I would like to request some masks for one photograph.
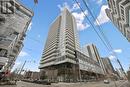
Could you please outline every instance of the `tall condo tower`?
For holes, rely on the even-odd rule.
[[[69,12],[67,8],[64,8],[64,10],[62,12],[56,19],[52,24],[49,31],[47,40],[45,46],[41,61],[39,69],[45,69],[48,77],[49,78],[53,80],[57,77],[57,74],[61,74],[59,75],[58,76],[58,80],[63,81],[63,80],[67,80],[66,78],[76,77],[75,76],[74,77],[75,73],[74,69],[75,70],[76,69],[75,66],[77,62],[76,55],[75,49],[76,50],[80,50],[80,47],[78,37],[77,30],[76,21],[72,14]],[[66,72],[66,77],[65,75]],[[72,72],[71,70],[72,68]]]
[[[102,70],[99,64],[96,63],[93,59],[92,57],[91,60],[88,56],[84,55],[81,51],[78,37],[77,26],[76,21],[74,17],[68,10],[69,9],[64,8],[64,9],[62,12],[51,25],[48,35],[48,37],[45,45],[44,50],[40,64],[39,69],[40,67],[41,72],[43,71],[47,77],[47,79],[53,82],[56,81],[62,81],[66,82],[83,80],[87,79],[91,76],[87,76],[89,75],[98,76],[96,75],[102,76]]]

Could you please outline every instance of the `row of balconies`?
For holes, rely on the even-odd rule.
[[[53,49],[47,52],[44,52],[42,56],[45,57],[53,53],[55,53],[59,50],[55,49]]]
[[[66,49],[66,52],[73,54],[75,54],[74,50]]]
[[[54,52],[51,56],[44,58],[46,57],[42,57],[41,62],[41,63],[49,61],[55,59],[57,55],[56,52],[54,55]]]
[[[7,64],[8,58],[7,57],[0,57],[0,65],[5,65],[6,62]]]
[[[45,48],[44,51],[43,55],[49,52],[54,49],[57,49],[59,47],[56,45],[54,45],[48,48]]]
[[[117,10],[117,14],[113,12],[115,11],[114,10],[110,8],[109,11],[107,8],[106,12],[108,16],[119,29],[125,37],[129,40],[128,34],[126,33],[130,30],[128,29],[129,27],[129,21],[130,23],[129,17],[130,3],[130,2],[126,0],[121,0],[123,1],[117,2],[115,3],[119,5],[116,5],[120,7],[115,10]],[[121,16],[116,16],[119,15]],[[109,0],[111,1],[113,0]]]
[[[63,63],[67,63],[67,62],[71,63],[76,64],[76,60],[73,59],[75,58],[70,58],[70,57],[66,55],[61,57],[60,57],[56,59],[55,64],[55,65]]]
[[[74,30],[70,28],[66,28],[66,33],[70,35],[68,36],[73,36],[74,34],[73,30],[74,32]]]
[[[111,13],[114,13],[113,16],[114,14],[121,15],[117,17],[123,20],[122,21],[124,21],[125,22],[125,24],[129,24],[128,22],[129,22],[129,10],[130,10],[130,2],[126,0],[122,0],[122,1],[117,3],[118,4],[119,8],[117,7],[116,11],[120,14],[114,13],[114,9],[111,9],[111,8],[109,9]],[[109,0],[112,1],[112,0]],[[113,2],[115,2],[113,1]],[[119,11],[119,12],[118,11]],[[111,15],[112,15],[112,14]]]
[[[45,60],[48,59],[52,57],[56,57],[57,55],[57,53],[53,52],[55,53],[51,53],[50,55],[43,57],[45,56],[42,57],[44,61]]]
[[[50,44],[50,41],[49,43],[47,42],[44,49],[45,52],[56,46],[58,46],[58,41],[56,40],[53,42],[52,40]]]
[[[68,52],[66,52],[66,56],[69,58],[73,58],[72,59],[76,58],[75,55]]]
[[[46,60],[41,61],[40,64],[44,64],[55,61],[56,59],[56,57],[52,57],[54,56],[51,57]]]
[[[52,62],[45,63],[40,65],[39,68],[42,69],[42,68],[50,66],[55,65],[55,61],[50,61]]]
[[[33,15],[32,11],[31,11],[22,5],[18,1],[14,0],[13,0],[15,4],[14,6],[16,11],[15,10],[16,14],[13,15],[13,16],[16,16],[13,18],[11,18],[12,16],[7,16],[6,20],[7,19],[3,25],[0,25],[0,27],[4,27],[2,29],[2,33],[0,33],[1,34],[0,36],[6,36],[4,40],[4,38],[0,39],[0,48],[2,48],[2,47],[7,50],[8,50],[8,53],[7,53],[9,61],[7,62],[6,60],[6,63],[8,63],[7,65],[11,67],[12,67],[14,63],[13,63],[16,59],[16,58],[21,50],[23,46],[23,41],[25,36],[25,32],[27,27],[30,22],[31,19]],[[4,19],[0,19],[0,21],[3,21]],[[5,60],[1,58],[0,58],[0,59]],[[1,7],[4,8],[6,7]],[[1,4],[0,6],[2,6]]]

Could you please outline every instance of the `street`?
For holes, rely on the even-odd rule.
[[[93,82],[79,83],[57,83],[59,84],[55,83],[52,83],[52,85],[43,85],[39,84],[29,83],[20,81],[16,83],[18,84],[16,85],[14,85],[10,86],[12,85],[8,86],[0,86],[0,87],[120,87],[121,85],[125,85],[122,87],[128,87],[130,86],[125,86],[126,81],[116,81],[116,85],[118,86],[115,86],[115,83],[114,82],[110,82],[110,84],[104,84],[103,81],[99,82]]]

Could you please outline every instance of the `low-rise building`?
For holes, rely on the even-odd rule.
[[[40,78],[40,74],[41,76],[40,72],[39,72],[28,71],[24,73],[24,79],[37,80],[41,79]]]

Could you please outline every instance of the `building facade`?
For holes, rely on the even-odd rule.
[[[104,64],[107,75],[111,75],[115,73],[115,71],[109,58],[105,57],[107,58],[102,58],[103,64]]]
[[[97,65],[92,61],[88,64],[87,64],[88,62],[89,60],[87,56],[83,54],[80,50],[80,46],[78,36],[76,21],[74,17],[68,10],[69,9],[64,8],[64,9],[62,12],[55,20],[51,25],[46,42],[44,49],[44,51],[42,55],[42,57],[39,68],[42,70],[44,70],[46,73],[47,78],[51,81],[63,81],[68,82],[73,81],[77,81],[82,78],[82,73],[85,73],[83,71],[87,71],[89,72],[89,69],[84,70],[81,66],[83,65],[85,59],[86,64],[85,62],[86,66],[85,68],[90,67],[98,67],[99,69],[99,74],[103,74],[102,73],[101,71],[100,73],[101,67]],[[90,71],[90,72],[95,73],[97,73],[93,71]],[[95,69],[97,68],[93,68],[91,69]],[[80,61],[81,60],[83,61]]]
[[[85,45],[83,48],[83,50],[84,54],[85,54],[91,58],[93,58],[93,61],[94,59],[97,63],[98,62],[100,58],[99,53],[96,46],[93,44],[87,44],[89,45]]]
[[[117,69],[116,67],[116,71],[117,71],[120,78],[121,79],[126,79],[126,77],[122,69],[121,68]]]
[[[83,46],[82,50],[84,54],[91,58],[92,59],[101,66],[103,73],[106,74],[106,72],[105,67],[101,58],[98,51],[97,47],[93,44],[88,44],[84,46]]]
[[[0,4],[0,9],[6,9],[11,13],[2,13],[1,11],[0,16],[0,66],[2,71],[9,70],[13,67],[15,61],[21,50],[23,46],[23,41],[26,35],[26,32],[29,25],[31,21],[33,14],[34,13],[19,2],[16,0],[9,0],[5,3],[8,4],[10,4],[10,8],[6,8],[8,7],[5,5]],[[7,0],[3,0],[3,4],[4,2],[5,1]],[[10,9],[11,8],[13,9]]]
[[[24,73],[24,79],[37,80],[41,79],[40,78],[40,74],[42,73],[38,72],[28,71]]]
[[[128,0],[108,0],[108,3],[109,9],[106,9],[106,13],[107,15],[114,24],[122,34],[126,37],[129,42],[130,40],[130,1]]]

